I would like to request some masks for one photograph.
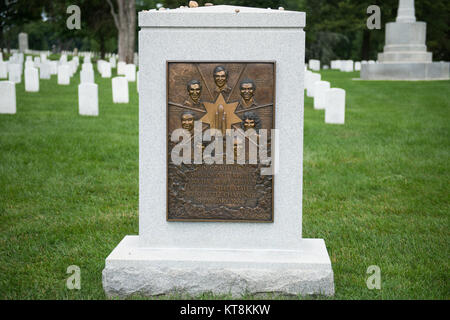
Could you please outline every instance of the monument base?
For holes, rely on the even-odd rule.
[[[106,259],[102,282],[107,296],[124,297],[134,294],[138,294],[150,296],[174,293],[187,293],[191,295],[198,295],[205,292],[211,292],[215,294],[231,294],[234,298],[243,294],[272,293],[294,295],[309,295],[318,294],[330,296],[334,294],[333,273],[330,260],[323,239],[301,239],[301,250],[223,249],[185,248],[147,248],[139,246],[139,236],[126,236]]]
[[[446,62],[434,62],[432,63],[388,63],[366,64],[361,65],[360,76],[362,80],[450,80],[450,74],[449,70],[450,63]]]

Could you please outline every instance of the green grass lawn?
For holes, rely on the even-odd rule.
[[[332,86],[346,89],[346,125],[329,125],[324,123],[324,112],[312,109],[312,99],[306,97],[305,108],[303,234],[308,238],[324,238],[332,261],[337,299],[450,299],[449,269],[450,245],[449,229],[450,103],[448,96],[450,81],[422,82],[379,82],[353,81],[359,74],[334,71],[322,71],[322,78],[331,82]],[[80,75],[73,77],[70,86],[58,86],[54,75],[51,80],[40,80],[40,93],[24,93],[24,83],[17,85],[17,115],[0,115],[0,299],[105,299],[101,282],[104,260],[125,235],[138,233],[138,100],[135,83],[130,83],[130,104],[112,104],[111,79],[101,79],[96,72],[96,81],[99,85],[100,117],[83,117],[78,115],[77,87]],[[369,290],[366,285],[366,270],[371,264],[381,267],[381,290]],[[71,264],[81,267],[81,290],[66,290],[67,269]],[[204,295],[200,298],[220,298]]]

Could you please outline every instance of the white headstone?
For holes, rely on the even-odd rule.
[[[308,64],[310,69],[316,71],[320,71],[320,60],[312,59],[310,59]]]
[[[6,62],[0,61],[0,78],[7,78],[8,76],[8,67]]]
[[[126,63],[122,61],[119,61],[117,64],[117,74],[120,75],[125,75],[125,71]]]
[[[354,67],[355,67],[355,71],[360,71],[361,69],[361,62],[357,62],[359,61],[355,62]]]
[[[8,64],[9,80],[10,81],[16,83],[21,83],[21,65],[20,65],[16,63],[11,63],[13,64]]]
[[[50,74],[52,75],[56,75],[58,72],[58,62],[56,61],[49,61],[50,70]]]
[[[5,114],[15,114],[16,112],[16,96],[15,83],[10,81],[0,81],[0,113]]]
[[[305,70],[304,73],[304,90],[307,90],[309,86],[310,81],[310,77],[312,73],[311,71],[307,70]]]
[[[346,61],[342,61],[341,66],[341,71],[346,72],[353,72],[353,61],[351,60],[344,60]]]
[[[327,91],[327,99],[325,113],[325,123],[336,124],[344,124],[345,118],[345,90],[338,88],[332,88]]]
[[[31,60],[27,60],[26,62],[25,60],[25,68],[30,68],[35,67],[35,63]]]
[[[37,68],[31,67],[29,68],[25,68],[25,74],[24,78],[25,82],[25,91],[30,92],[38,92],[39,90],[39,73]]]
[[[82,70],[84,70],[88,69],[93,71],[93,67],[92,63],[83,63],[82,66]]]
[[[51,77],[50,70],[50,66],[49,61],[45,60],[45,61],[41,63],[40,68],[40,79],[50,79]]]
[[[136,66],[133,64],[127,64],[125,67],[125,76],[127,80],[127,81],[131,82],[135,82],[136,80]]]
[[[60,85],[69,85],[70,83],[70,75],[71,73],[70,66],[66,64],[64,64],[59,66],[58,67],[58,76],[57,83]]]
[[[116,77],[112,78],[112,87],[113,103],[129,103],[129,97],[128,82],[126,78],[122,76],[118,76],[120,77]]]
[[[117,63],[115,57],[110,57],[109,61],[111,65],[111,68],[116,68]]]
[[[97,63],[97,71],[101,74],[102,74],[104,63],[106,63],[106,61],[102,60],[98,60]]]
[[[314,85],[314,109],[324,109],[326,108],[327,98],[327,92],[330,88],[330,83],[327,81],[316,81]]]
[[[111,66],[109,62],[104,62],[102,66],[102,70],[101,74],[102,78],[111,78]]]
[[[81,83],[78,87],[79,110],[79,114],[82,115],[98,116],[99,112],[98,103],[98,85],[93,83]]]
[[[18,37],[19,47],[19,51],[22,53],[26,52],[28,49],[28,35],[29,34],[21,32],[23,33],[19,33]]]
[[[309,76],[307,88],[307,96],[310,97],[314,97],[314,92],[315,84],[316,82],[321,80],[321,74],[316,73],[312,72]]]
[[[80,73],[80,83],[94,83],[94,73],[92,69],[93,68],[84,68],[86,69],[82,69]]]
[[[33,63],[34,61],[34,67],[40,68],[41,61],[40,57],[34,57]]]

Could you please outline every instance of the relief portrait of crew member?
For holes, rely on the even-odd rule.
[[[249,111],[244,113],[242,118],[241,127],[244,131],[246,131],[250,129],[253,129],[258,133],[261,128],[261,121],[259,117],[256,113]]]
[[[194,107],[201,108],[201,102],[200,98],[202,90],[202,86],[200,81],[195,79],[192,80],[187,83],[187,90],[189,97],[189,99],[184,102],[184,105],[191,107]]]
[[[191,134],[193,133],[194,125],[194,115],[192,112],[186,111],[188,112],[183,112],[181,116],[181,127],[186,130],[190,132]]]
[[[218,66],[213,70],[213,75],[214,81],[216,85],[215,92],[216,96],[218,96],[220,92],[221,93],[225,96],[229,94],[231,92],[231,88],[227,85],[228,77],[228,72],[225,68],[224,66]]]
[[[240,103],[242,108],[248,108],[255,107],[257,106],[257,102],[255,101],[254,96],[256,90],[256,86],[253,80],[252,80],[247,79],[240,82],[240,91],[241,99]]]

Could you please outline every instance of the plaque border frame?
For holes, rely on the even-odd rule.
[[[275,108],[276,104],[276,60],[200,60],[166,60],[166,127],[166,153],[167,155],[166,162],[166,222],[215,222],[238,223],[273,223],[275,211],[274,204],[274,180],[275,174],[272,175],[272,196],[271,194],[272,211],[271,220],[241,220],[219,219],[196,219],[188,218],[190,219],[169,218],[169,187],[168,183],[169,173],[169,145],[168,141],[169,115],[169,64],[174,63],[248,63],[259,63],[272,64],[273,68],[273,81],[272,85],[273,95],[273,104],[272,129],[275,129],[275,122],[276,112]]]

